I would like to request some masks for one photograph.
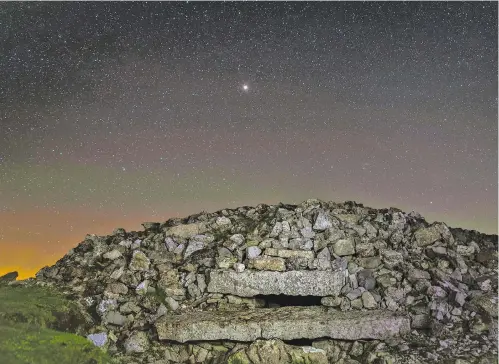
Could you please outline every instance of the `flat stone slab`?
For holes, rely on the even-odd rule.
[[[249,270],[239,273],[234,271],[224,270],[215,270],[210,272],[210,281],[208,285],[208,292],[215,293],[221,293],[244,297],[252,297],[258,295],[280,295],[278,294],[297,296],[336,296],[340,294],[341,289],[345,283],[345,272],[335,271],[288,271],[284,272],[264,271],[253,271]]]
[[[167,315],[158,319],[155,324],[159,339],[181,342],[194,341],[227,340],[250,342],[260,339],[279,339],[284,340],[321,338],[326,337],[343,340],[382,339],[403,334],[410,332],[410,319],[405,315],[388,311],[340,311],[320,306],[305,307],[299,306],[291,306],[278,308],[263,308],[240,311],[204,311],[178,315]]]

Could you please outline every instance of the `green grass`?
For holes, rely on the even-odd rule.
[[[95,346],[88,340],[84,337],[69,333],[62,332],[40,327],[35,325],[23,323],[3,322],[0,321],[0,356],[2,364],[103,364],[112,363],[105,352]]]
[[[0,363],[5,364],[97,364],[112,363],[109,357],[102,349],[95,347],[87,338],[74,334],[81,331],[87,325],[83,316],[78,310],[74,303],[52,288],[36,286],[14,286],[0,285]]]

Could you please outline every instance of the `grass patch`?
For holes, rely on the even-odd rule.
[[[66,331],[76,331],[81,326],[86,324],[83,316],[78,310],[75,303],[65,298],[63,294],[50,287],[13,285],[14,286],[0,285],[0,320],[5,322],[26,323],[42,327],[51,328]]]
[[[83,315],[79,312],[77,306],[54,288],[29,285],[16,285],[12,286],[0,285],[0,363],[5,364],[98,364],[111,363],[109,356],[102,350],[96,347],[85,337],[74,334],[87,325]]]
[[[111,363],[111,360],[105,352],[93,345],[90,341],[83,337],[68,333],[56,331],[51,329],[43,328],[32,324],[22,323],[4,322],[0,321],[0,356],[2,364],[104,364]]]

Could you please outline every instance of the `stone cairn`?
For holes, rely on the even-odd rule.
[[[243,364],[304,363],[456,363],[497,363],[497,236],[448,227],[443,223],[428,224],[418,213],[405,213],[398,209],[373,209],[354,202],[336,203],[310,199],[298,205],[261,205],[193,215],[183,219],[174,218],[162,223],[143,223],[144,231],[127,232],[119,227],[109,236],[87,235],[82,242],[54,265],[40,270],[36,275],[35,284],[58,286],[71,293],[84,309],[91,324],[87,335],[96,345],[104,348],[122,363],[220,363]]]

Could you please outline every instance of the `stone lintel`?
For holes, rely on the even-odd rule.
[[[305,339],[312,339],[326,337],[342,340],[383,339],[404,334],[410,331],[410,319],[405,315],[388,311],[348,311],[344,312],[320,306],[304,307],[291,306],[278,308],[261,308],[242,311],[202,311],[179,315],[170,315],[164,316],[157,320],[155,324],[159,339],[181,342],[194,341],[229,340],[251,342],[260,339],[268,339],[277,338],[282,340]]]
[[[309,271],[289,271],[283,272],[261,271],[253,271],[249,270],[239,273],[234,271],[222,270],[215,270],[210,272],[210,281],[208,285],[208,292],[215,293],[221,293],[244,297],[250,297],[258,295],[280,295],[305,296],[336,296],[340,294],[341,289],[345,283],[345,272],[341,271],[321,271],[317,270]]]

